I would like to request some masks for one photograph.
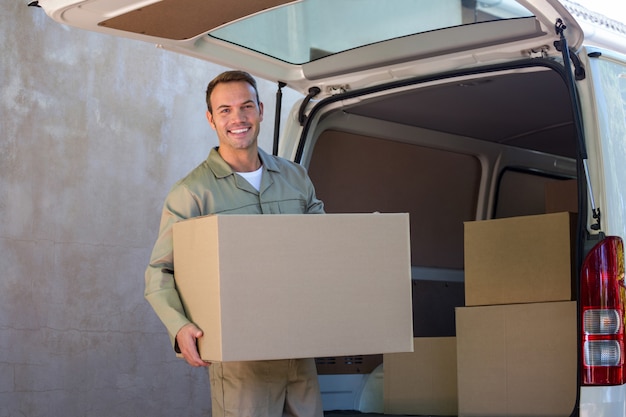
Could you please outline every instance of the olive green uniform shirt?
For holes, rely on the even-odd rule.
[[[169,193],[164,204],[160,225],[160,229],[145,276],[145,296],[167,329],[174,345],[177,332],[190,321],[185,314],[179,294],[176,289],[173,255],[172,225],[181,220],[211,214],[290,214],[323,213],[324,209],[322,202],[316,198],[313,185],[303,167],[287,160],[270,155],[259,149],[258,153],[263,167],[259,192],[240,175],[236,174],[221,157],[216,148],[211,150],[207,159],[184,178],[175,184]]]

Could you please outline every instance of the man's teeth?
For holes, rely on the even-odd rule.
[[[248,128],[244,128],[242,129],[237,129],[231,130],[231,133],[235,134],[239,134],[244,133],[248,131]]]

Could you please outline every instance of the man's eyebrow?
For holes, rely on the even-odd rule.
[[[250,99],[245,101],[240,104],[241,106],[252,103],[252,104],[256,104],[256,101],[252,99]],[[227,104],[218,105],[216,109],[229,108],[234,106],[232,106]]]

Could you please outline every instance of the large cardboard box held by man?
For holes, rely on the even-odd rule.
[[[572,242],[575,236],[576,215],[568,212],[507,218],[480,221],[466,222],[464,239],[465,273],[465,302],[467,306],[563,301],[573,300],[573,247]]]
[[[409,222],[408,214],[324,214],[320,215],[213,215],[191,219],[175,224],[173,229],[175,278],[187,315],[205,332],[198,345],[201,358],[210,361],[261,360],[412,351],[413,334],[412,329]]]

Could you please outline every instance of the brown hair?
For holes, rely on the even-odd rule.
[[[208,110],[212,115],[212,109],[210,101],[210,97],[214,89],[217,85],[221,83],[236,82],[241,82],[241,81],[249,83],[254,89],[256,96],[257,104],[259,104],[259,97],[256,80],[247,72],[236,70],[231,71],[227,71],[222,73],[216,77],[208,84],[206,92],[206,101]]]

